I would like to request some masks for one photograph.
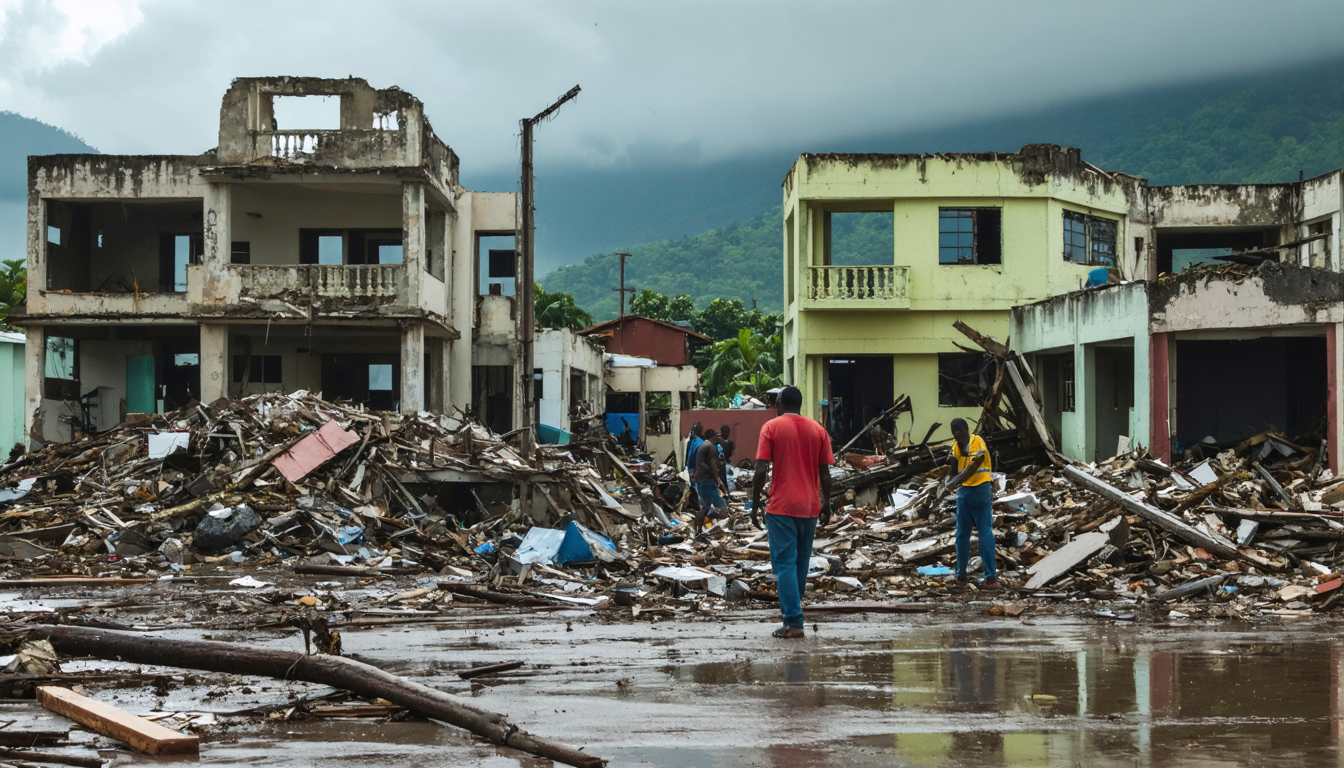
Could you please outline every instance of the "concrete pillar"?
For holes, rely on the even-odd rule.
[[[24,329],[26,336],[24,366],[25,381],[24,388],[23,425],[26,444],[31,446],[42,440],[39,413],[41,407],[44,380],[46,335],[44,326],[30,326]],[[39,428],[34,431],[35,423]]]
[[[1337,475],[1344,464],[1341,460],[1341,419],[1344,415],[1341,399],[1344,394],[1344,338],[1344,323],[1331,323],[1326,328],[1327,344],[1327,447],[1330,469]]]
[[[46,203],[34,192],[30,191],[28,202],[27,255],[27,284],[26,307],[29,314],[40,314],[45,312],[46,301],[42,291],[47,287],[46,233]]]
[[[400,411],[404,414],[414,414],[425,409],[424,382],[424,355],[425,343],[424,326],[419,323],[411,323],[401,330],[401,376]]]
[[[447,370],[444,354],[446,343],[446,339],[435,337],[426,339],[426,350],[428,354],[428,361],[427,378],[430,390],[426,393],[426,410],[441,413],[445,411],[445,390]]]
[[[1129,424],[1129,434],[1131,438],[1131,446],[1141,445],[1147,447],[1152,446],[1151,429],[1151,404],[1150,383],[1151,357],[1148,337],[1146,333],[1133,338],[1132,354],[1133,358],[1133,408]]]
[[[203,234],[204,240],[204,250],[201,273],[204,278],[204,285],[200,286],[199,302],[206,304],[218,304],[226,302],[227,269],[232,260],[231,231],[231,185],[224,183],[210,183],[206,191]]]
[[[1170,333],[1154,333],[1149,336],[1150,404],[1150,436],[1151,444],[1149,448],[1153,455],[1168,463],[1171,463],[1170,390],[1170,368],[1169,343]]]
[[[670,393],[671,400],[670,421],[670,432],[673,437],[674,453],[678,467],[684,467],[686,460],[684,446],[681,437],[681,400],[682,392],[675,390]]]
[[[208,404],[227,396],[227,382],[228,326],[223,324],[201,324],[200,330],[200,399],[202,403]]]
[[[477,284],[474,272],[475,244],[470,215],[472,200],[471,192],[464,192],[458,200],[457,211],[449,219],[451,252],[446,265],[449,271],[446,277],[450,299],[450,316],[453,327],[461,336],[451,342],[448,351],[448,404],[464,411],[471,407],[472,355],[474,331],[473,319]]]
[[[425,225],[425,206],[423,184],[418,182],[404,182],[403,187],[403,260],[406,294],[402,299],[411,306],[419,306],[421,301],[420,288],[424,273],[425,244],[426,240]]]

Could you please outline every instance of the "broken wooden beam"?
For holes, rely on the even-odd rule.
[[[845,603],[830,603],[806,606],[806,612],[851,613],[922,613],[934,611],[935,606],[930,603],[901,603],[879,602],[849,602]]]
[[[1221,584],[1228,574],[1219,574],[1214,576],[1196,580],[1159,592],[1153,598],[1158,602],[1166,602],[1207,591]]]
[[[485,675],[514,670],[522,667],[526,663],[523,661],[514,661],[495,664],[472,668],[460,671],[457,673],[460,679],[469,679]]]
[[[1240,549],[1229,540],[1212,536],[1197,529],[1169,513],[1140,501],[1074,466],[1064,467],[1063,473],[1068,479],[1106,499],[1120,505],[1129,512],[1140,516],[1188,543],[1225,559],[1241,559],[1261,567],[1276,568],[1274,563],[1248,550]]]
[[[497,604],[527,606],[554,606],[553,602],[537,598],[522,595],[498,592],[479,585],[461,583],[445,581],[439,581],[438,585],[440,589],[458,594],[476,598]]]
[[[1128,537],[1128,529],[1124,515],[1118,515],[1095,530],[1079,535],[1066,544],[1035,563],[1027,570],[1031,577],[1025,585],[1025,589],[1032,590],[1039,589],[1083,563],[1109,545],[1123,547]]]
[[[0,589],[7,588],[27,588],[53,586],[120,586],[147,583],[155,580],[147,578],[118,578],[78,577],[55,577],[53,578],[40,578],[0,580]]]
[[[1012,382],[1042,443],[1047,449],[1053,461],[1056,450],[1053,439],[1045,423],[1034,396],[1028,388],[1014,362],[1010,360],[1004,364]]]
[[[369,700],[381,698],[419,714],[463,728],[491,742],[579,768],[598,768],[607,762],[571,746],[537,737],[512,725],[504,715],[485,710],[437,690],[352,659],[327,655],[313,655],[214,641],[188,641],[147,636],[136,633],[53,625],[35,625],[18,630],[50,641],[58,651],[71,655],[120,660],[127,663],[167,666],[240,675],[260,675],[286,680],[300,680],[347,690]]]
[[[352,566],[305,564],[296,564],[293,569],[295,574],[304,575],[345,576],[357,577],[361,576],[398,575],[412,575],[420,572],[420,569],[410,568],[388,568],[365,566]]]
[[[77,768],[101,768],[107,761],[100,757],[86,757],[62,754],[1,749],[0,754],[0,761],[8,762],[57,764],[73,766]]]
[[[38,702],[47,709],[77,722],[103,735],[124,743],[136,750],[151,755],[199,755],[199,736],[180,733],[112,706],[56,686],[41,686],[36,691]]]
[[[26,747],[51,746],[59,743],[68,740],[68,731],[31,731],[2,729],[0,733],[0,747]]]

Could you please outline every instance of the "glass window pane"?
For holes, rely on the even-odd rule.
[[[392,391],[392,365],[388,364],[371,364],[369,367],[369,391]]]
[[[74,339],[50,336],[46,338],[45,377],[66,380],[74,380]]]
[[[318,236],[318,263],[324,265],[339,265],[344,263],[343,254],[343,236],[339,235]]]
[[[174,292],[185,292],[187,288],[186,283],[186,268],[190,258],[190,236],[184,235],[174,236]]]
[[[403,248],[402,244],[380,244],[378,247],[378,263],[383,264],[399,264],[403,263]]]

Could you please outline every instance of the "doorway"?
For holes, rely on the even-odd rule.
[[[867,423],[892,405],[894,397],[894,357],[889,355],[824,358],[825,393],[827,404],[827,427],[834,445],[843,445],[858,434]],[[871,441],[864,437],[854,444],[867,449],[872,449]]]

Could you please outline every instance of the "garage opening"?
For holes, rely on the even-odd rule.
[[[1290,439],[1319,440],[1324,434],[1327,394],[1327,359],[1324,335],[1308,337],[1283,337],[1242,340],[1176,340],[1176,450],[1180,452],[1211,436],[1219,445],[1232,445],[1264,431],[1281,432]]]

